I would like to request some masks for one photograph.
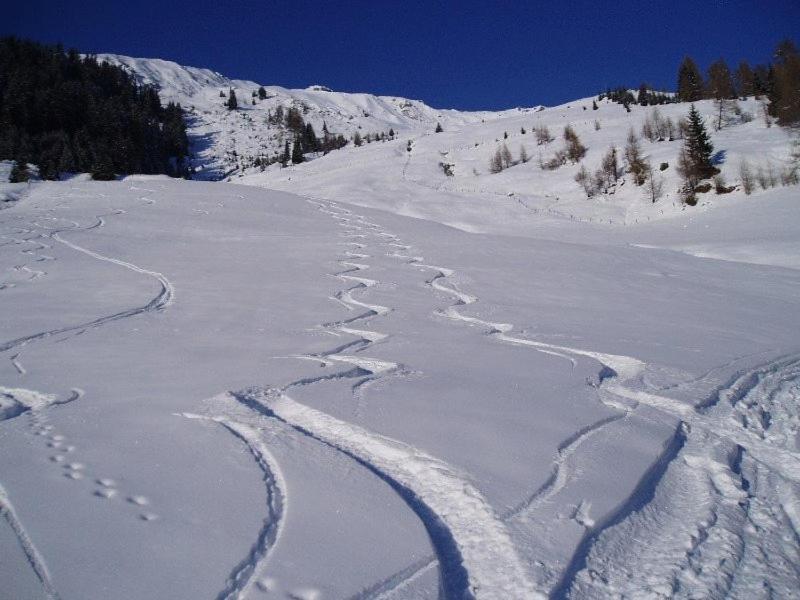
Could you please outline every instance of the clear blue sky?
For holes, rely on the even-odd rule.
[[[800,0],[737,1],[675,0],[668,2],[627,1],[493,2],[343,1],[339,2],[214,0],[174,1],[133,0],[125,2],[86,0],[72,3],[25,0],[3,10],[0,35],[11,34],[47,42],[60,42],[85,52],[111,52],[140,57],[160,57],[193,66],[209,67],[229,76],[293,88],[319,83],[340,91],[362,91],[419,98],[435,106],[474,109],[553,104],[588,95],[608,86],[646,82],[673,90],[677,67],[684,54],[692,55],[704,70],[712,60],[722,56],[733,65],[743,58],[755,63],[768,61],[777,42],[791,36],[800,44]]]

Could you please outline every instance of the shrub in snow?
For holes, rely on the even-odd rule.
[[[587,149],[581,142],[573,128],[569,125],[565,126],[563,136],[566,143],[566,147],[565,149],[567,158],[573,163],[577,163],[585,156]]]
[[[753,173],[748,162],[743,158],[739,166],[739,174],[744,192],[748,195],[750,195],[754,189],[755,185]]]

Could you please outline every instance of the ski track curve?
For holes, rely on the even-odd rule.
[[[101,326],[108,323],[147,312],[160,310],[168,306],[174,301],[175,291],[170,281],[160,273],[142,268],[132,263],[104,255],[79,245],[60,236],[61,232],[85,230],[77,226],[71,228],[50,230],[48,237],[76,251],[80,252],[98,260],[118,265],[127,269],[156,279],[159,283],[161,288],[157,295],[144,305],[129,309],[82,323],[45,331],[21,337],[0,344],[0,352],[5,352],[9,350],[21,347],[31,342],[61,334]],[[85,229],[90,229],[102,226],[104,222],[101,221]]]
[[[267,512],[256,540],[247,556],[235,566],[227,580],[225,587],[217,596],[217,600],[235,600],[247,598],[254,587],[259,585],[259,578],[270,551],[276,544],[281,535],[286,513],[286,485],[280,467],[264,441],[261,427],[263,423],[257,423],[258,416],[235,414],[235,416],[207,416],[184,412],[181,416],[191,419],[210,421],[219,424],[245,444],[262,471],[267,493]],[[215,412],[226,412],[224,408],[226,403],[238,406],[237,401],[232,397],[224,395],[215,399]]]

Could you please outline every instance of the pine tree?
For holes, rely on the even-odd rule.
[[[295,137],[292,150],[291,158],[292,164],[299,164],[305,161],[303,153],[302,141],[299,135]]]
[[[295,133],[302,133],[305,125],[302,115],[299,109],[293,106],[288,109],[286,116],[286,127]]]
[[[594,110],[598,110],[598,108],[597,104],[595,100],[593,100],[592,103],[592,109]]]
[[[306,152],[317,152],[319,149],[319,141],[310,122],[305,125],[302,137],[302,144]]]
[[[29,181],[30,177],[26,161],[22,160],[15,161],[10,173],[9,180],[10,183],[21,183]]]
[[[261,85],[258,89],[257,94],[258,92],[258,97],[260,100],[264,100],[267,98],[267,94],[265,88]]]
[[[521,145],[520,150],[520,155],[519,162],[523,164],[527,163],[529,161],[529,157],[528,156],[527,151],[524,145]]]
[[[443,129],[440,123],[438,121],[435,129],[435,133],[438,133],[443,132]]]
[[[229,92],[229,96],[226,105],[228,109],[232,111],[238,109],[238,101],[235,92],[232,87]]]
[[[680,102],[692,102],[697,101],[703,98],[703,81],[702,76],[696,64],[691,58],[687,56],[679,67],[677,89],[677,96]]]
[[[713,151],[713,145],[707,132],[702,117],[692,104],[688,117],[688,128],[684,145],[690,163],[694,172],[699,179],[707,178],[715,174],[717,171],[711,162],[711,158]]]
[[[291,157],[291,153],[289,140],[286,138],[283,152],[280,159],[281,164],[284,168],[287,166]]]
[[[696,188],[701,180],[712,176],[719,172],[711,163],[711,156],[714,149],[704,125],[703,120],[696,108],[692,104],[687,121],[684,145],[679,155],[677,169],[684,181],[684,185],[681,191],[686,204],[696,205]]]
[[[353,137],[353,144],[358,147],[362,145],[363,141],[361,136],[359,132],[357,131],[356,131]]]
[[[649,103],[649,97],[650,95],[647,88],[646,84],[642,83],[639,88],[637,97],[637,101],[639,105],[643,106],[647,106]]]

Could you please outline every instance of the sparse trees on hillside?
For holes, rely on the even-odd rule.
[[[510,151],[504,142],[496,151],[493,155],[490,160],[489,168],[490,172],[495,174],[500,172],[509,167],[514,165],[513,158]]]

